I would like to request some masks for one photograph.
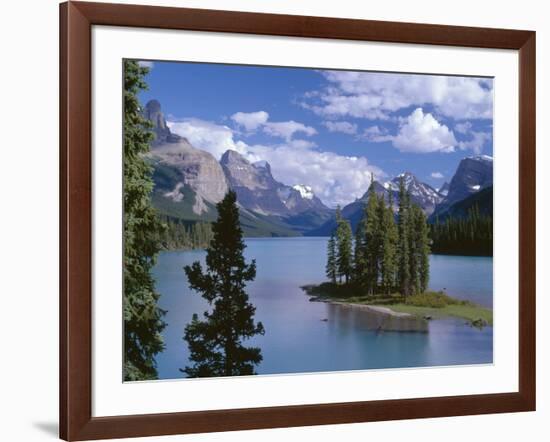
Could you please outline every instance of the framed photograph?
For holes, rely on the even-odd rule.
[[[535,410],[535,32],[524,31],[128,5],[70,2],[60,5],[60,178],[61,232],[60,437],[68,441],[523,411]]]

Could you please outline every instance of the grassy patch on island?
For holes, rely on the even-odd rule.
[[[302,289],[316,301],[334,301],[352,304],[361,304],[387,307],[397,312],[411,314],[423,318],[437,319],[445,317],[456,317],[464,319],[474,326],[482,328],[484,325],[493,325],[493,314],[492,310],[478,305],[469,301],[461,300],[452,297],[441,291],[437,292],[431,291],[405,297],[398,293],[386,294],[366,294],[363,289],[352,284],[334,284],[326,282],[319,285],[313,285],[303,286]]]

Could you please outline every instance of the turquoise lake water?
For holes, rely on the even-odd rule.
[[[488,326],[480,330],[466,325],[463,319],[446,319],[429,321],[429,333],[379,332],[372,329],[372,318],[365,312],[336,305],[309,301],[300,286],[324,281],[327,238],[298,237],[294,238],[248,238],[245,254],[248,260],[257,259],[257,278],[247,286],[250,300],[256,307],[256,319],[263,323],[266,333],[246,342],[262,349],[263,361],[257,368],[258,374],[270,374],[452,365],[493,363],[493,328]],[[197,260],[204,262],[205,252],[201,250],[161,252],[154,272],[157,290],[161,293],[160,307],[168,311],[165,320],[168,324],[163,333],[167,349],[156,357],[160,380],[184,377],[179,369],[188,365],[188,349],[183,337],[185,327],[195,312],[201,315],[208,305],[199,295],[189,289],[183,267]],[[491,308],[493,303],[492,258],[438,255],[431,255],[430,260],[431,267],[430,290],[444,290],[451,296],[472,301]]]

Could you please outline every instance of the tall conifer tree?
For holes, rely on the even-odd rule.
[[[427,290],[430,276],[429,256],[430,252],[430,246],[429,229],[427,223],[426,217],[420,208],[417,209],[415,223],[415,229],[418,234],[418,246],[417,250],[418,256],[419,291],[421,294]]]
[[[362,286],[366,286],[367,257],[366,232],[366,226],[367,220],[365,207],[362,212],[362,216],[356,228],[354,247],[354,279],[357,285]]]
[[[371,176],[371,183],[368,190],[368,199],[366,209],[366,227],[365,231],[366,253],[366,285],[369,293],[374,293],[378,285],[379,273],[379,268],[381,256],[381,239],[379,211],[379,207],[381,203],[375,191],[373,178]]]
[[[165,326],[163,319],[164,312],[157,305],[159,294],[155,291],[154,282],[151,271],[161,246],[159,238],[162,234],[163,228],[151,203],[151,193],[153,189],[152,170],[144,156],[149,150],[149,144],[153,137],[150,128],[150,123],[142,117],[138,96],[139,91],[146,88],[145,77],[149,69],[139,66],[137,62],[126,60],[124,64],[124,83],[125,87],[124,104],[124,279],[124,378],[129,381],[157,379],[155,356],[165,348],[161,333]]]
[[[409,205],[410,205],[408,192],[406,191],[403,177],[401,177],[399,183],[399,198],[398,221],[398,283],[400,292],[403,296],[407,296],[411,293],[410,271],[409,254],[410,214]]]
[[[393,203],[392,194],[390,190],[389,195],[389,206],[387,207],[383,204],[381,205],[383,208],[381,216],[382,217],[383,233],[382,249],[381,272],[381,283],[384,290],[388,295],[394,289],[397,270],[397,254],[398,232],[393,213]]]
[[[191,354],[190,359],[194,364],[182,370],[190,377],[249,375],[254,374],[254,367],[262,361],[261,348],[243,346],[243,340],[265,332],[261,322],[254,323],[255,308],[250,302],[245,289],[246,283],[253,280],[256,275],[255,260],[247,265],[243,254],[245,246],[239,220],[239,212],[236,202],[236,194],[231,190],[217,206],[218,218],[212,225],[213,237],[207,250],[205,272],[199,261],[185,267],[190,288],[199,292],[213,308],[211,312],[205,312],[201,321],[195,314],[192,321],[185,329],[185,339],[188,343]]]
[[[341,282],[342,277],[344,277],[345,282],[348,283],[353,271],[353,260],[352,249],[353,235],[349,222],[341,216],[340,208],[338,206],[336,214],[337,227],[336,228],[336,240],[337,256],[336,260],[337,264],[337,272]]]
[[[336,282],[337,273],[336,250],[336,242],[334,232],[333,232],[328,242],[327,247],[327,262],[325,271],[326,275],[333,284],[337,283]]]

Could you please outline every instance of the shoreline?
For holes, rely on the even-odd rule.
[[[355,308],[367,310],[374,313],[385,315],[387,315],[398,318],[408,318],[416,316],[410,313],[403,312],[399,312],[395,311],[388,307],[375,305],[354,303],[349,303],[342,301],[336,301],[332,300],[326,302],[335,305],[340,305],[353,307]]]
[[[390,317],[395,320],[402,319],[415,319],[427,323],[432,320],[451,318],[464,320],[466,325],[480,329],[493,325],[493,313],[491,309],[467,301],[459,300],[446,296],[452,302],[441,306],[419,305],[412,303],[406,303],[403,299],[395,302],[382,302],[378,299],[374,299],[364,296],[337,297],[320,291],[320,286],[310,285],[301,287],[311,302],[323,302],[362,310],[371,314]]]
[[[370,316],[366,324],[369,329],[376,332],[400,332],[429,333],[429,328],[428,321],[424,319],[408,313],[398,312],[394,311],[387,307],[353,303],[349,303],[333,300],[315,300],[311,302],[323,302],[345,309],[350,309],[360,311],[364,314]]]

